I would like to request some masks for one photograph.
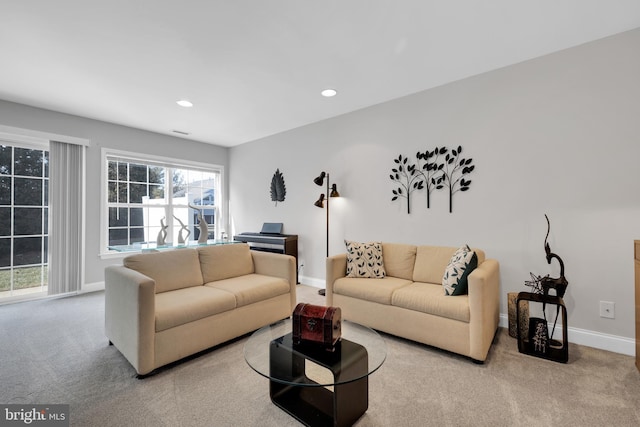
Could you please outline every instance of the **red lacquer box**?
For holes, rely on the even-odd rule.
[[[338,307],[330,307],[320,306],[304,303],[298,303],[294,311],[292,318],[292,336],[294,344],[299,344],[304,342],[318,344],[332,351],[335,345],[341,337],[341,309]]]

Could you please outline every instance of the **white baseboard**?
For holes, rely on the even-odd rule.
[[[300,275],[299,278],[300,283],[305,283],[303,284],[318,288],[323,289],[325,288],[325,280],[323,279],[319,279]]]
[[[47,291],[21,294],[9,297],[3,297],[0,301],[0,305],[17,303],[45,299],[50,299],[63,298],[76,295],[99,291],[103,291],[105,288],[104,282],[96,282],[82,285],[81,289],[76,292],[71,292],[53,295],[48,295]]]
[[[78,294],[82,294],[92,292],[101,291],[105,289],[105,282],[103,281],[101,282],[87,283],[82,286],[80,291],[78,291]]]
[[[631,356],[635,356],[635,339],[618,336],[577,328],[568,327],[567,333],[569,342],[622,354]],[[500,314],[499,326],[508,328],[508,314]],[[561,336],[562,332],[561,327],[556,326],[554,335]]]

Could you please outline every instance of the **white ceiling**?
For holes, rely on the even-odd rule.
[[[186,138],[224,146],[232,146],[471,76],[635,28],[640,27],[640,0],[201,0],[0,0],[0,99],[1,99],[176,136],[173,130],[190,133]],[[322,98],[319,91],[330,86],[339,92],[335,98]],[[176,105],[175,101],[186,98],[196,105],[188,110]]]

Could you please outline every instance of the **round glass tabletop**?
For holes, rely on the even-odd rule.
[[[258,373],[272,381],[299,386],[320,386],[324,387],[342,384],[358,380],[375,372],[385,361],[387,352],[385,342],[376,331],[359,324],[342,320],[341,325],[341,339],[336,345],[334,351],[329,351],[318,345],[294,345],[291,338],[292,322],[289,318],[264,327],[253,333],[244,345],[244,357],[249,366]],[[299,365],[304,365],[302,375],[292,375],[292,372],[301,369]]]

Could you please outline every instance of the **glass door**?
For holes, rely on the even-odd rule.
[[[48,215],[49,154],[47,150],[25,147],[12,143],[0,141],[0,302],[3,298],[46,291],[48,282]]]

